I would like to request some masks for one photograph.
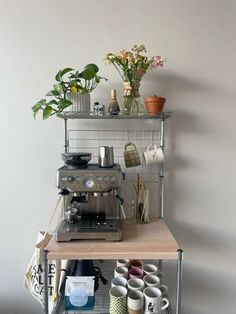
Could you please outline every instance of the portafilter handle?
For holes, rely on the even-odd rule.
[[[121,196],[116,193],[115,196],[119,201],[120,202],[120,206],[122,214],[124,219],[126,219],[126,217],[123,205],[124,204],[124,200]]]

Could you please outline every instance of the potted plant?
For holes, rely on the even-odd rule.
[[[163,110],[164,105],[166,101],[166,99],[164,97],[158,96],[155,94],[151,95],[153,96],[149,96],[145,98],[146,109],[147,109],[148,114],[152,115],[156,115],[160,114]]]
[[[66,68],[59,70],[55,77],[56,82],[51,89],[46,95],[48,98],[44,98],[38,101],[32,108],[34,119],[40,110],[42,113],[43,119],[46,119],[55,114],[60,114],[64,110],[72,105],[73,103],[71,100],[71,93],[77,93],[81,95],[89,94],[93,90],[97,87],[101,80],[105,78],[98,75],[99,68],[94,64],[87,64],[81,72],[77,70],[70,68]]]

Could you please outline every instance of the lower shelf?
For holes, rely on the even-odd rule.
[[[102,273],[104,277],[108,280],[108,285],[103,285],[99,280],[99,287],[97,291],[95,293],[95,305],[92,311],[88,310],[84,311],[65,311],[64,308],[64,301],[62,301],[62,304],[59,312],[55,310],[53,314],[61,313],[59,314],[77,314],[81,313],[88,314],[109,314],[109,305],[110,301],[109,297],[110,283],[113,277],[113,271],[112,267],[108,267],[107,264],[106,266],[107,260],[102,267]],[[171,305],[171,303],[168,308],[163,311],[162,310],[162,314],[171,314],[173,313]],[[163,296],[168,298],[168,296],[167,295],[163,295]]]

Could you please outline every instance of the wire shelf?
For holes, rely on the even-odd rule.
[[[92,163],[98,163],[98,152],[99,146],[113,146],[114,152],[114,162],[120,164],[122,170],[126,175],[126,180],[134,180],[137,174],[139,174],[144,182],[148,183],[153,183],[158,182],[159,174],[159,165],[155,166],[145,165],[143,153],[151,143],[160,146],[160,130],[100,130],[84,130],[72,129],[68,131],[68,152],[92,152]],[[126,168],[123,154],[125,145],[130,142],[134,144],[138,150],[141,162],[140,166],[130,168]]]
[[[105,119],[127,119],[125,120],[131,119],[135,120],[136,118],[137,120],[144,119],[155,119],[164,120],[171,117],[172,116],[172,112],[163,112],[157,115],[149,115],[145,112],[142,112],[138,115],[121,115],[123,114],[115,115],[111,115],[107,113],[103,115],[95,115],[92,113],[85,113],[75,112],[67,111],[69,112],[64,112],[58,115],[59,118],[68,119],[100,119],[98,120]]]
[[[110,264],[108,266],[108,263],[104,262],[104,264],[102,267],[102,273],[104,277],[108,280],[108,285],[103,285],[100,281],[99,283],[99,287],[97,291],[95,293],[95,304],[93,310],[79,311],[73,311],[75,310],[69,311],[65,311],[64,308],[64,303],[61,308],[60,314],[78,314],[82,312],[86,313],[87,314],[109,314],[109,306],[110,300],[109,296],[110,284],[113,277],[113,269]],[[169,307],[161,312],[163,313],[161,314],[172,314],[172,308],[170,304]],[[168,299],[168,297],[167,293],[162,297],[167,297]]]

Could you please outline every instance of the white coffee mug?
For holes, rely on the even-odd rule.
[[[136,290],[143,291],[143,290],[145,286],[145,285],[144,281],[140,278],[132,278],[128,280],[127,285],[128,290]]]
[[[145,284],[145,286],[151,286],[159,288],[161,285],[161,281],[159,277],[155,275],[149,274],[147,276],[146,274],[143,278],[143,280]]]
[[[161,290],[163,296],[167,295],[168,291],[168,287],[166,285],[162,285],[158,288]]]
[[[164,298],[163,299],[161,290],[155,287],[146,287],[143,292],[144,296],[145,302],[144,314],[148,314],[152,313],[157,314],[161,314],[161,311],[165,309],[169,306],[169,300],[166,298]]]
[[[143,154],[146,165],[156,165],[163,162],[164,160],[164,154],[162,150],[162,148],[158,147],[154,144],[150,144],[147,149]]]
[[[144,274],[149,275],[147,274],[153,275],[157,275],[158,271],[158,267],[156,265],[152,264],[144,264],[142,267]]]
[[[122,266],[129,267],[129,259],[120,259],[116,260],[116,266],[119,267],[117,266]]]
[[[115,268],[114,273],[114,277],[118,277],[119,276],[123,277],[128,278],[128,268],[124,266],[119,266]]]
[[[132,290],[128,292],[127,305],[128,309],[128,313],[131,314],[141,314],[143,313],[144,297],[142,292],[138,290]]]
[[[168,287],[166,285],[162,285],[161,282],[161,280],[159,276],[153,275],[146,275],[143,277],[143,281],[144,281],[146,287],[150,286],[159,288],[161,290],[162,294],[162,295],[166,295],[168,292]]]
[[[111,287],[117,286],[121,286],[126,287],[127,285],[127,279],[125,277],[119,276],[114,278],[111,280]]]

